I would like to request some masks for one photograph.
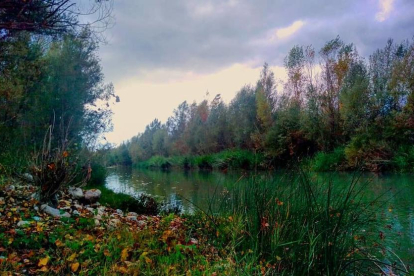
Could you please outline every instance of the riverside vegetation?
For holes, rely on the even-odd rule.
[[[230,104],[226,105],[218,94],[213,100],[195,104],[182,103],[164,125],[156,119],[142,133],[116,148],[101,144],[103,134],[111,128],[111,105],[120,101],[111,84],[105,83],[97,53],[99,42],[92,28],[83,26],[77,12],[72,12],[72,1],[44,1],[33,1],[28,11],[26,3],[15,1],[16,5],[0,7],[0,268],[2,275],[46,274],[115,275],[325,275],[410,274],[410,266],[398,259],[398,252],[389,252],[384,234],[373,231],[372,224],[376,223],[375,208],[384,198],[365,200],[362,196],[365,187],[356,178],[345,188],[336,187],[335,182],[318,183],[299,169],[287,175],[291,182],[288,186],[253,175],[248,185],[235,185],[212,199],[229,208],[200,209],[194,214],[179,214],[160,206],[164,205],[146,194],[138,198],[112,192],[103,185],[106,166],[117,164],[164,168],[175,167],[225,170],[235,168],[250,170],[278,168],[289,164],[293,169],[297,161],[314,170],[350,169],[412,171],[414,160],[414,80],[414,41],[395,43],[391,40],[366,60],[359,56],[354,45],[344,43],[339,37],[327,42],[318,55],[312,47],[294,46],[284,61],[289,77],[277,93],[275,77],[266,63],[256,85],[243,87]],[[70,186],[82,187],[100,195],[100,203],[84,201],[70,193]],[[95,1],[99,9],[108,1]]]

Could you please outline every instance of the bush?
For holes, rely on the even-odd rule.
[[[398,171],[401,172],[410,172],[414,171],[414,146],[402,146],[404,147],[400,147],[394,156],[392,160],[394,168]]]
[[[341,148],[337,148],[332,152],[318,152],[315,156],[312,163],[312,170],[320,172],[337,170],[344,163],[345,159],[345,155],[344,148],[340,147]]]

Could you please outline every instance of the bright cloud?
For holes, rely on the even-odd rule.
[[[393,6],[394,0],[379,0],[380,10],[376,15],[376,20],[382,22],[386,20],[389,16],[393,9]]]
[[[277,37],[281,39],[289,37],[295,33],[303,27],[305,23],[303,21],[299,20],[297,21],[296,21],[288,27],[277,29],[276,33]]]

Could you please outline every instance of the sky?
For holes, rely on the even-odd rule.
[[[137,0],[115,0],[113,6],[114,25],[105,31],[106,43],[100,47],[99,53],[106,81],[114,84],[116,94],[120,97],[120,102],[112,105],[114,130],[105,136],[109,142],[118,144],[145,130],[145,126],[156,118],[165,122],[179,104],[185,100],[190,103],[207,99],[212,100],[216,94],[221,94],[224,101],[228,103],[244,85],[250,84],[254,85],[259,78],[261,68],[266,61],[280,80],[286,79],[286,73],[283,68],[283,59],[294,45],[310,45],[319,50],[326,42],[339,36],[346,43],[354,43],[361,55],[367,57],[376,49],[384,47],[388,39],[392,38],[397,42],[412,38],[414,34],[414,0],[257,0],[155,0],[151,1]]]

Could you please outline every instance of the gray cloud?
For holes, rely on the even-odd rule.
[[[102,46],[101,53],[104,69],[108,80],[116,81],[122,78],[139,75],[141,71],[147,71],[157,69],[167,69],[189,71],[200,73],[212,72],[235,63],[253,62],[257,66],[266,61],[273,65],[282,65],[284,56],[293,45],[313,45],[318,49],[327,41],[339,35],[346,42],[355,44],[362,55],[366,56],[376,49],[383,46],[388,38],[393,38],[398,41],[412,37],[414,33],[414,0],[394,0],[394,8],[386,21],[378,22],[375,17],[379,9],[378,0],[361,1],[357,0],[307,0],[276,1],[264,0],[236,0],[188,1],[180,0],[170,1],[116,0],[113,11],[117,22],[113,28],[107,31],[108,45]],[[301,20],[306,23],[297,33],[285,39],[267,41],[269,34],[279,28],[287,27],[297,20]]]

